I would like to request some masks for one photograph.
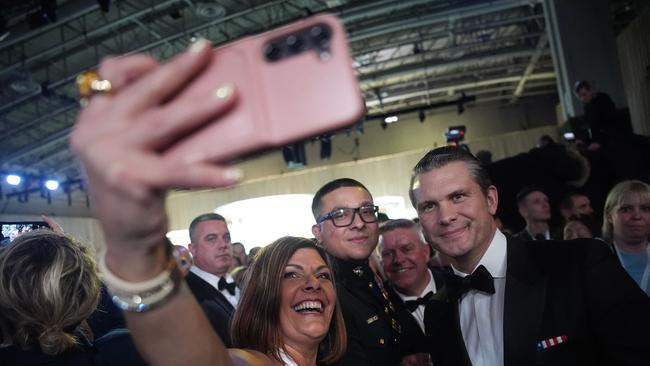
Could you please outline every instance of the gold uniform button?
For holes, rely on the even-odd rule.
[[[383,345],[384,343],[385,345],[385,340],[382,338],[380,338],[379,341],[379,343]]]
[[[373,284],[371,283],[368,284],[369,288],[373,288]]]

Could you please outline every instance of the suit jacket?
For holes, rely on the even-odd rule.
[[[583,239],[566,242],[559,241],[523,242],[508,236],[503,332],[504,366],[542,365],[647,365],[650,360],[650,300],[620,266],[605,244],[597,240]],[[470,365],[458,321],[458,305],[450,302],[449,310],[455,319],[454,324],[442,324],[446,329],[435,334],[434,342],[440,342],[446,345],[440,349],[447,354],[433,364],[448,365]],[[538,347],[538,342],[561,336],[567,337],[563,343],[546,348]],[[456,353],[462,362],[448,363],[445,358],[452,359]]]
[[[393,299],[395,299],[396,312],[396,316],[401,325],[403,338],[410,340],[407,342],[402,342],[400,348],[402,354],[407,355],[417,353],[430,353],[433,359],[440,361],[447,353],[440,351],[440,347],[445,347],[445,344],[440,343],[433,334],[438,333],[440,325],[445,322],[449,322],[449,326],[453,325],[450,308],[447,296],[447,290],[445,286],[445,279],[449,274],[453,272],[450,267],[436,267],[431,269],[433,276],[437,291],[434,297],[425,305],[424,322],[425,332],[423,332],[412,313],[406,308],[402,299],[395,291],[393,287],[389,287]],[[448,355],[454,357],[454,360],[448,360],[452,365],[457,360],[456,355]]]
[[[526,229],[526,227],[519,232],[513,235],[513,237],[521,241],[531,241],[535,240]],[[558,235],[558,232],[555,229],[551,228],[549,230],[550,236],[550,240],[562,240],[562,233],[559,233],[561,235]]]
[[[232,346],[230,335],[230,325],[235,309],[222,293],[212,285],[190,271],[185,279],[191,291],[203,309],[211,324],[224,343],[227,348]]]

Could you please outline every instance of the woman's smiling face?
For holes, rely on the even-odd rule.
[[[282,342],[286,345],[300,344],[298,345],[317,344],[327,335],[336,303],[336,297],[331,272],[321,255],[315,249],[303,248],[297,250],[289,260],[283,274],[281,289],[281,300],[280,323]]]

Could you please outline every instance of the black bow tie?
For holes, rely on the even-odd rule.
[[[426,305],[427,301],[428,303],[434,295],[433,292],[430,291],[422,297],[418,297],[417,299],[413,300],[408,300],[404,302],[405,307],[410,311],[408,312],[413,312],[421,305]]]
[[[473,273],[465,277],[454,276],[455,298],[459,299],[465,293],[470,290],[476,290],[490,294],[495,294],[494,281],[492,276],[486,268],[481,264]]]
[[[236,292],[236,283],[234,282],[228,283],[225,278],[226,277],[221,277],[218,282],[218,289],[219,291],[223,291],[225,289],[232,295],[234,296]]]

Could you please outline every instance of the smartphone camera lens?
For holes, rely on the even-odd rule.
[[[331,32],[327,26],[321,25],[317,25],[312,27],[309,32],[312,39],[313,39],[314,43],[320,46],[327,46],[331,37]]]
[[[268,61],[276,61],[281,58],[281,48],[276,45],[276,44],[272,43],[265,45],[264,52],[265,56]]]
[[[286,38],[286,43],[292,53],[297,53],[301,52],[304,48],[304,44],[305,44],[301,36],[291,35]]]

